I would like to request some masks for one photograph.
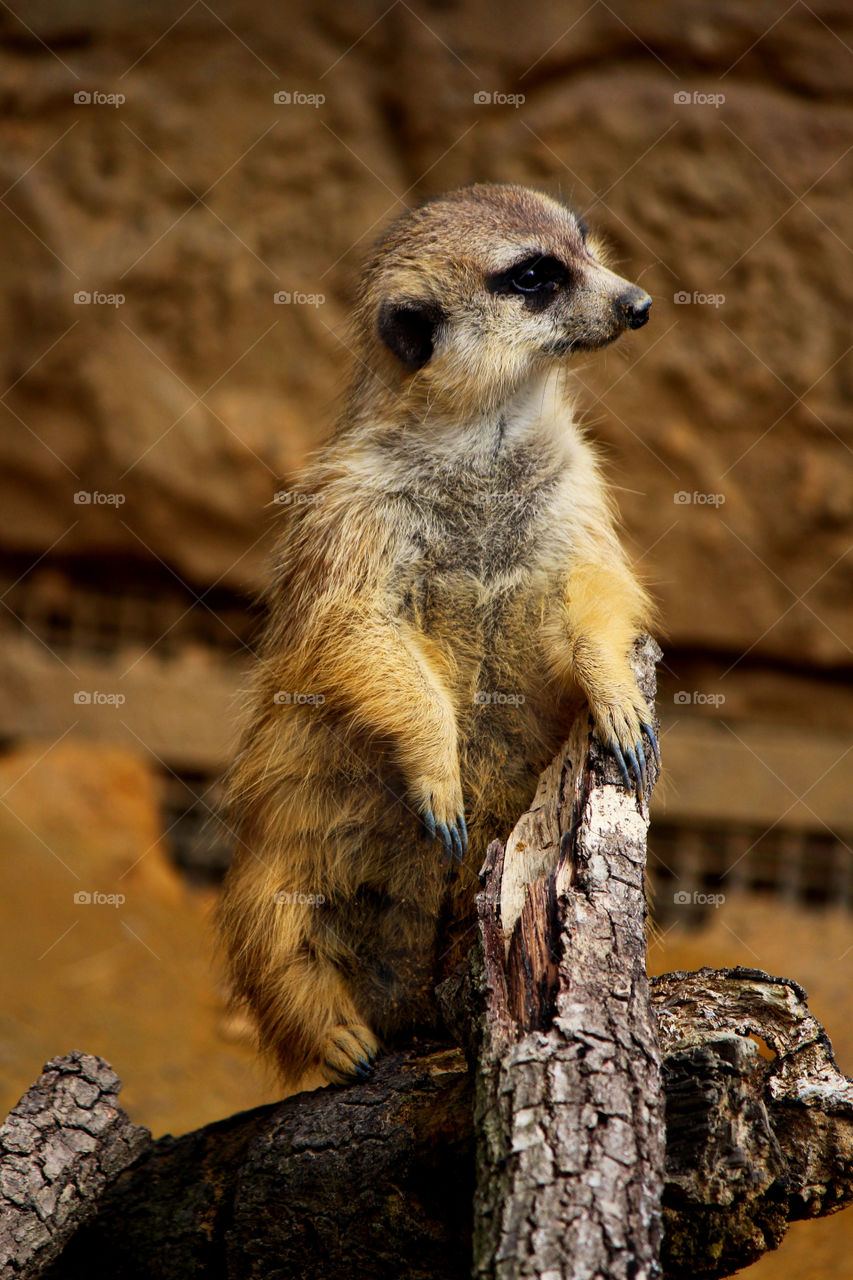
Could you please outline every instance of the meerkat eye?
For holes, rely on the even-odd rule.
[[[487,279],[486,284],[490,292],[501,294],[519,294],[530,300],[535,299],[540,305],[544,305],[549,297],[569,280],[569,272],[565,265],[557,259],[548,255],[539,255],[525,259],[504,271],[493,275]]]
[[[517,268],[511,280],[512,287],[518,292],[527,293],[532,293],[544,290],[551,292],[555,290],[565,277],[565,270],[557,260],[552,258],[544,258],[536,261],[522,264]]]

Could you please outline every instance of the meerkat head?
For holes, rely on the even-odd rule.
[[[563,359],[571,353],[606,346],[627,329],[639,328],[648,321],[651,299],[643,290],[605,267],[582,219],[557,200],[521,186],[479,185],[457,190],[415,209],[394,224],[378,245],[365,276],[356,322],[366,342],[366,361],[393,395],[457,416],[497,407],[545,364]]]

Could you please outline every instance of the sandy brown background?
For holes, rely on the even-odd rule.
[[[0,630],[0,854],[4,868],[0,1027],[4,1104],[11,1105],[51,1054],[77,1048],[105,1054],[125,1081],[125,1102],[134,1120],[176,1133],[276,1095],[226,1017],[211,963],[207,914],[217,890],[175,867],[181,784],[203,818],[232,745],[240,684],[252,654],[252,591],[262,579],[280,489],[331,423],[348,356],[344,325],[362,254],[385,220],[423,197],[474,180],[524,181],[564,196],[611,242],[617,266],[655,297],[650,327],[576,367],[579,402],[607,457],[633,555],[656,588],[666,632],[660,694],[667,782],[656,802],[651,852],[659,875],[654,969],[742,962],[789,974],[805,984],[848,1072],[853,1072],[853,934],[851,613],[853,506],[851,456],[853,8],[845,3],[505,3],[206,4],[31,1],[0,10],[0,255]],[[767,1277],[851,1275],[849,1214],[800,1228],[754,1271]],[[73,901],[79,891],[123,895],[117,906]],[[717,910],[692,901],[704,888],[726,896]]]

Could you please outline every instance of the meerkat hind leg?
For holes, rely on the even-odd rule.
[[[326,1035],[322,1050],[321,1074],[331,1083],[343,1083],[353,1075],[366,1078],[371,1074],[378,1049],[378,1042],[368,1027],[362,1023],[334,1026]]]
[[[307,991],[313,992],[315,1000],[327,989],[326,1013],[322,1025],[316,1028],[316,1059],[322,1079],[329,1083],[345,1083],[356,1077],[367,1078],[370,1074],[380,1046],[377,1038],[355,1006],[344,976],[330,959],[315,962],[314,980],[307,983]]]
[[[255,958],[253,980],[242,985],[257,1017],[262,1045],[275,1057],[285,1080],[292,1086],[304,1087],[308,1073],[328,1083],[338,1083],[369,1074],[379,1045],[340,961],[343,948],[334,931],[324,928],[306,929],[304,920],[287,920],[282,913],[276,920],[280,932],[266,935],[263,955]]]

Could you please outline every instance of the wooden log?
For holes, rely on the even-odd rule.
[[[150,1131],[132,1124],[116,1102],[122,1083],[106,1062],[91,1055],[76,1052],[47,1062],[42,1074],[0,1126],[0,1276],[34,1280],[59,1253],[76,1230],[94,1215],[103,1189],[150,1143]]]
[[[752,1262],[781,1241],[790,1221],[832,1213],[853,1201],[853,1082],[838,1071],[827,1034],[808,1011],[805,993],[795,982],[746,968],[668,974],[653,980],[653,1002],[660,1028],[667,1104],[667,1143],[664,1264],[667,1274],[714,1280]]]
[[[319,1090],[235,1116],[182,1137],[159,1139],[109,1189],[96,1221],[77,1236],[48,1275],[54,1280],[225,1280],[316,1280],[340,1277],[350,1280],[436,1280],[466,1280],[470,1272],[471,1205],[473,1196],[473,1137],[469,1075],[462,1051],[445,1046],[417,1054],[413,1052],[383,1057],[372,1080],[347,1087]]]
[[[515,1280],[535,1276],[551,1280],[650,1280],[659,1275],[664,1154],[664,1121],[659,1049],[645,966],[645,855],[648,814],[646,803],[620,787],[614,762],[593,740],[588,722],[579,720],[559,756],[543,774],[531,810],[521,818],[503,850],[499,841],[490,846],[478,898],[479,950],[474,960],[481,1013],[475,1021],[477,1166],[474,1237],[474,1275],[482,1280]],[[635,649],[634,668],[651,706],[654,700],[654,665],[661,651],[648,637]]]
[[[424,1280],[458,1280],[471,1274],[475,1166],[474,1077],[461,1050],[434,1045],[383,1058],[372,1082],[300,1095],[177,1137],[155,1141],[105,1191],[96,1217],[76,1235],[46,1276],[53,1280],[141,1280],[153,1275],[166,1280],[393,1280],[405,1274]],[[790,1221],[834,1212],[853,1202],[853,1082],[837,1072],[825,1033],[809,1012],[799,986],[755,970],[704,970],[652,979],[652,1000],[660,1030],[667,1125],[662,1271],[667,1280],[711,1280],[732,1274],[779,1244]]]

